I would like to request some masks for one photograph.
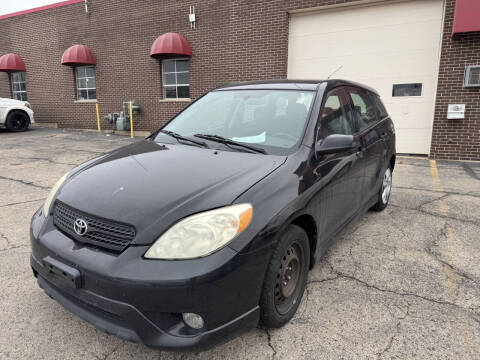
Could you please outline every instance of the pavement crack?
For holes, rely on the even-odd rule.
[[[462,162],[462,166],[464,170],[467,174],[468,175],[472,178],[478,181],[480,178],[477,173],[473,170],[469,164],[465,162]]]
[[[268,328],[264,328],[265,332],[267,336],[267,343],[268,345],[271,349],[273,351],[271,359],[275,359],[276,355],[277,355],[277,351],[274,346],[273,346],[270,332]]]
[[[39,199],[29,200],[20,202],[10,203],[2,205],[0,205],[0,208],[5,207],[17,205],[29,203],[34,202],[41,201],[45,200],[45,198],[41,198]]]
[[[333,271],[338,275],[337,279],[340,278],[348,279],[362,284],[368,288],[381,292],[386,293],[390,293],[398,296],[407,297],[412,297],[440,305],[452,306],[459,309],[466,311],[472,311],[474,312],[480,308],[478,307],[464,307],[453,302],[437,299],[432,298],[422,295],[411,292],[406,292],[395,290],[390,289],[382,288],[374,284],[369,283],[352,275],[345,274],[333,268],[332,264],[329,264]],[[329,280],[335,280],[335,277]]]
[[[47,187],[23,180],[19,179],[11,178],[3,176],[0,176],[0,179],[16,182],[20,183],[24,185],[30,186],[41,189],[45,190],[49,190],[50,188],[51,187]]]
[[[307,282],[307,285],[312,284],[322,283],[330,281],[334,281],[340,278],[342,276],[336,275],[338,276],[323,278],[325,279],[318,279],[311,280]]]
[[[402,316],[397,318],[397,322],[395,326],[395,330],[394,332],[389,339],[384,349],[378,353],[375,355],[377,355],[377,359],[381,359],[387,352],[389,352],[393,344],[395,339],[396,339],[400,332],[400,328],[402,323],[409,315],[410,308],[410,304],[408,302],[407,309],[405,315]]]
[[[7,248],[1,249],[0,248],[0,253],[2,253],[7,252],[7,251],[16,249],[21,248],[27,248],[30,246],[28,245],[15,245],[17,246],[12,246]]]
[[[479,285],[479,279],[458,268],[450,263],[443,259],[440,254],[436,252],[430,247],[426,247],[425,249],[426,253],[430,255],[433,259],[452,270],[454,273],[463,278],[472,282],[477,285]]]
[[[77,166],[79,164],[69,163],[64,163],[53,160],[49,158],[35,157],[19,157],[16,159],[24,160],[37,161],[41,161],[48,162],[52,164],[63,165],[73,166]]]
[[[446,193],[441,196],[437,198],[428,200],[423,202],[416,207],[415,210],[423,210],[422,208],[427,205],[433,203],[437,201],[439,201],[443,200],[448,197],[452,195],[450,194]]]
[[[393,204],[389,204],[390,207],[400,208],[400,209],[416,211],[421,213],[425,215],[431,216],[444,219],[448,219],[464,223],[470,224],[475,226],[480,227],[480,221],[471,220],[467,219],[459,218],[452,216],[439,214],[437,213],[427,211],[422,209],[402,206]]]
[[[426,192],[440,194],[454,195],[463,196],[468,196],[476,198],[480,198],[480,195],[477,194],[473,192],[463,192],[449,191],[443,190],[443,191],[425,188],[421,188],[404,186],[395,185],[393,189],[401,189]]]
[[[0,238],[4,240],[6,241],[4,242],[8,243],[6,244],[10,246],[12,245],[10,241],[9,240],[6,235],[1,232],[0,233]]]

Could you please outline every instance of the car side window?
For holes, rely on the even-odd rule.
[[[318,132],[317,141],[333,134],[353,135],[355,131],[351,117],[350,105],[346,100],[343,89],[339,88],[340,89],[335,89],[328,94],[321,113],[320,120],[320,131]]]
[[[358,124],[359,130],[362,131],[367,128],[373,124],[378,121],[377,114],[375,108],[375,104],[368,91],[362,89],[354,88],[348,88],[347,91],[352,101],[353,105],[353,111]]]

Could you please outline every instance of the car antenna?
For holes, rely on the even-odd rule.
[[[339,67],[328,76],[327,79],[330,79],[330,77],[340,70],[343,66],[342,64],[340,67]]]

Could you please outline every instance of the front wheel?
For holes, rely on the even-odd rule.
[[[30,121],[28,115],[22,111],[14,110],[15,111],[11,111],[7,117],[5,124],[7,130],[14,132],[19,132],[26,131],[28,128]]]
[[[265,278],[260,302],[261,314],[261,325],[267,327],[277,328],[282,326],[288,322],[295,314],[302,298],[306,285],[308,274],[310,254],[310,249],[308,237],[303,229],[295,225],[290,225],[282,235],[272,256]]]
[[[392,167],[388,166],[384,173],[382,184],[382,186],[381,186],[378,194],[378,198],[377,202],[371,209],[375,211],[381,211],[385,209],[387,207],[391,191],[392,185],[392,173],[391,168]]]

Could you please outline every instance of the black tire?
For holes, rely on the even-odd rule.
[[[10,131],[15,132],[22,132],[27,130],[29,126],[30,120],[28,116],[25,112],[17,110],[13,110],[15,111],[11,111],[8,115],[5,123],[5,127]]]
[[[392,173],[391,166],[389,165],[384,172],[382,178],[382,183],[379,190],[378,195],[377,203],[372,207],[371,206],[371,210],[376,211],[378,212],[383,210],[387,207],[391,191],[392,183]],[[386,200],[383,195],[385,188],[386,183],[386,179],[385,179],[388,173],[389,173],[390,179],[390,188],[386,197]]]
[[[277,328],[283,326],[294,316],[301,301],[306,285],[308,275],[310,256],[310,247],[308,237],[304,230],[298,226],[294,225],[290,225],[282,235],[273,253],[264,281],[260,302],[261,315],[260,316],[260,325],[269,328]],[[291,283],[293,278],[295,284]],[[296,261],[298,266],[295,268]]]

